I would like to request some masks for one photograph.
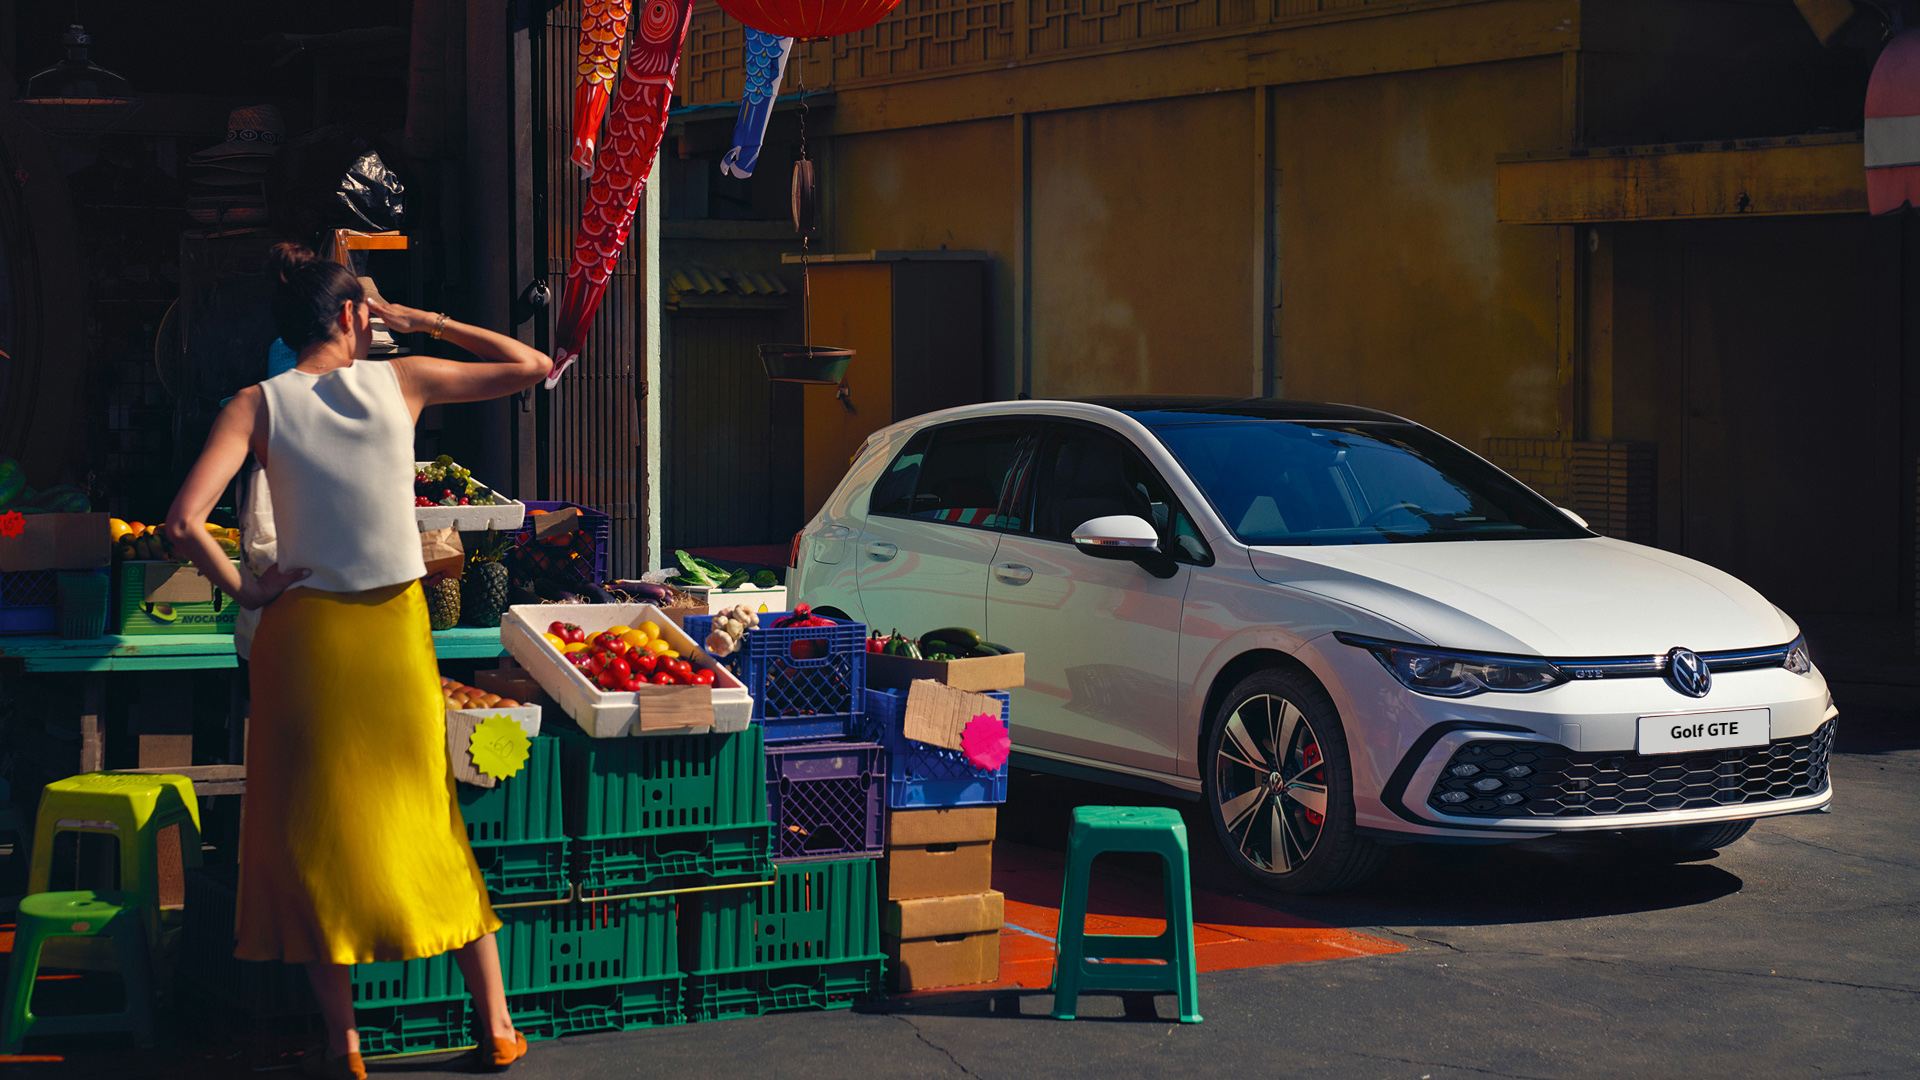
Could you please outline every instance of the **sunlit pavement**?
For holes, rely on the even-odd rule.
[[[1034,776],[1016,777],[996,856],[996,883],[1009,897],[1000,989],[919,993],[853,1012],[802,1014],[542,1043],[511,1075],[532,1078],[707,1076],[1331,1075],[1369,1077],[1830,1075],[1913,1077],[1920,1068],[1920,711],[1857,708],[1843,712],[1834,812],[1768,821],[1716,859],[1652,866],[1607,843],[1555,841],[1495,848],[1404,849],[1365,891],[1340,897],[1276,900],[1245,891],[1204,849],[1205,820],[1193,812],[1203,1025],[1175,1024],[1173,1002],[1086,997],[1074,1023],[1048,1020],[1047,978],[1065,820],[1075,804],[1142,801],[1125,791]],[[1096,886],[1091,909],[1122,930],[1149,929],[1154,881],[1123,865]],[[117,1075],[264,1075],[185,1052],[114,1057]],[[376,1063],[374,1075],[447,1076],[444,1060]],[[8,1068],[19,1075],[80,1075],[71,1064]]]

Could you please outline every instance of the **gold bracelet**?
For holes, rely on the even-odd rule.
[[[430,334],[432,339],[437,340],[441,339],[445,326],[448,321],[449,317],[448,313],[443,312],[438,314],[435,324]]]

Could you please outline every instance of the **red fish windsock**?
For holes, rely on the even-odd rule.
[[[605,143],[600,149],[582,213],[557,324],[555,366],[545,384],[551,390],[581,352],[590,323],[630,233],[632,221],[665,131],[668,110],[689,20],[691,0],[642,0],[621,82],[609,116]]]
[[[631,0],[584,0],[579,43],[578,80],[574,104],[571,160],[585,172],[591,172],[596,144],[609,97],[618,75],[623,43],[630,12]]]

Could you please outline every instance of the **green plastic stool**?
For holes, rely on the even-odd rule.
[[[1052,1015],[1059,1020],[1074,1020],[1079,994],[1086,991],[1171,993],[1177,995],[1181,1023],[1199,1023],[1197,968],[1194,947],[1194,922],[1186,829],[1179,812],[1168,808],[1098,807],[1075,808],[1060,911]],[[1086,934],[1085,919],[1091,866],[1096,856],[1112,852],[1159,854],[1165,866],[1167,929],[1158,936]],[[1159,960],[1157,964],[1111,964],[1103,960]]]
[[[130,1031],[141,1048],[153,1045],[152,983],[149,954],[141,911],[120,894],[74,891],[30,894],[20,901],[4,999],[0,1004],[0,1053],[15,1054],[28,1036],[88,1034],[97,1032]],[[31,1008],[33,991],[44,947],[50,940],[69,937],[106,938],[112,941],[124,983],[125,1004],[119,1013],[36,1017]]]

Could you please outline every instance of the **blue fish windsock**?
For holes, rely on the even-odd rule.
[[[794,40],[747,27],[745,31],[744,60],[745,82],[731,148],[723,158],[720,168],[724,175],[742,179],[750,177],[754,172],[779,88]]]

